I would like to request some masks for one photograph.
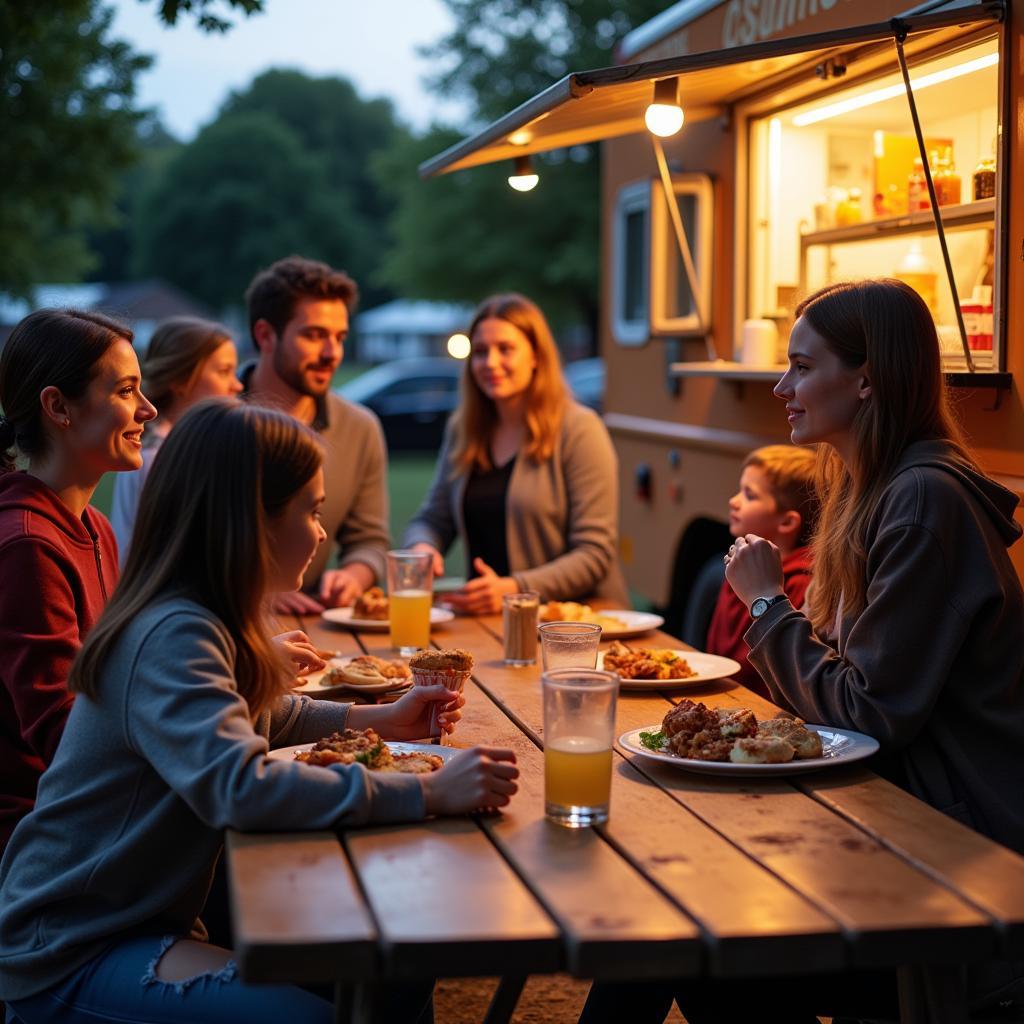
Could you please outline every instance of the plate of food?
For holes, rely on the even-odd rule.
[[[387,632],[389,628],[388,616],[386,612],[383,618],[364,618],[356,614],[357,606],[352,607],[327,609],[321,614],[322,619],[327,623],[349,629],[370,632]],[[438,607],[430,607],[430,622],[433,627],[450,621],[454,618],[454,613],[450,610]]]
[[[385,742],[373,729],[358,730],[347,729],[322,738],[314,743],[307,743],[270,750],[270,759],[324,766],[361,763],[370,771],[424,774],[437,770],[460,751],[456,748],[427,744],[390,741]]]
[[[868,758],[878,750],[879,743],[867,735],[850,730],[806,723],[781,713],[775,718],[758,721],[750,709],[710,708],[702,703],[684,699],[667,713],[662,723],[630,731],[619,737],[619,744],[628,751],[693,772],[737,777],[789,775],[815,771]]]
[[[730,676],[740,671],[740,665],[733,659],[697,651],[660,648],[630,648],[615,640],[606,651],[598,653],[597,668],[615,672],[620,676],[620,691],[663,690],[695,685]]]
[[[412,674],[408,663],[400,659],[385,659],[370,655],[362,655],[354,657],[336,657],[329,659],[325,669],[305,675],[291,692],[316,697],[323,697],[347,691],[373,695],[403,691],[412,686]]]
[[[602,639],[622,639],[638,636],[660,627],[665,622],[662,617],[651,613],[635,611],[626,609],[596,610],[585,604],[569,601],[550,601],[541,605],[539,611],[539,622],[584,622],[602,625]]]

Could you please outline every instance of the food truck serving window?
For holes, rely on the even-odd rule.
[[[774,317],[784,330],[797,298],[832,281],[883,275],[902,279],[922,295],[935,316],[947,368],[956,369],[965,364],[952,296],[948,285],[902,79],[897,71],[749,120],[749,206],[747,318]],[[911,76],[972,356],[980,369],[999,365],[998,338],[993,346],[992,311],[998,261],[994,252],[999,94],[998,41],[992,38],[918,61],[911,66]]]

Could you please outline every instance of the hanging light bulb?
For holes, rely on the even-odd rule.
[[[673,77],[655,81],[653,102],[646,108],[645,123],[651,133],[660,137],[669,137],[676,134],[681,128],[684,122],[684,112],[678,101],[678,77]]]
[[[508,177],[508,184],[518,192],[527,192],[533,189],[539,182],[539,175],[534,172],[529,154],[515,157],[514,166],[514,173]]]

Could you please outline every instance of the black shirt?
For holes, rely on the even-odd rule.
[[[463,503],[463,511],[469,550],[468,554],[467,577],[472,578],[478,574],[473,567],[475,558],[480,558],[500,576],[509,576],[506,528],[506,501],[508,486],[516,460],[514,456],[503,465],[485,471],[475,467],[467,482]]]

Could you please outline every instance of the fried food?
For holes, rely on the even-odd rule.
[[[354,603],[352,615],[354,619],[379,620],[387,620],[389,616],[389,599],[381,588],[374,586],[365,591]]]
[[[790,762],[794,757],[794,749],[789,743],[778,737],[767,736],[763,737],[742,738],[735,741],[729,756],[730,762],[740,764],[773,764]]]
[[[760,723],[757,727],[757,735],[763,737],[776,737],[784,740],[794,748],[796,759],[806,759],[821,757],[823,753],[822,741],[818,734],[806,729],[804,725],[795,720],[787,718],[776,718]]]
[[[824,756],[823,746],[819,735],[791,716],[782,716],[759,723],[751,709],[709,708],[702,703],[683,699],[666,714],[659,735],[659,749],[666,750],[681,758],[742,764],[773,764],[789,762],[795,758],[808,759]]]
[[[555,601],[550,601],[539,607],[539,622],[580,622],[600,625],[603,630],[621,630],[627,628],[627,624],[622,620],[616,617],[602,614],[594,610],[588,605],[570,601],[561,602]]]
[[[697,675],[686,660],[674,651],[667,649],[630,648],[616,641],[605,652],[603,662],[605,670],[615,672],[623,679],[662,680],[678,679],[683,680]]]
[[[321,685],[328,686],[344,683],[353,686],[377,685],[392,682],[396,687],[411,681],[411,671],[408,665],[399,659],[383,659],[369,654],[353,658],[341,665],[329,669],[321,679]]]
[[[418,751],[409,753],[395,754],[373,729],[359,730],[346,729],[343,733],[336,732],[317,741],[310,750],[296,753],[295,760],[321,766],[336,764],[362,764],[369,770],[394,773],[423,774],[438,770],[444,763],[440,756]]]

